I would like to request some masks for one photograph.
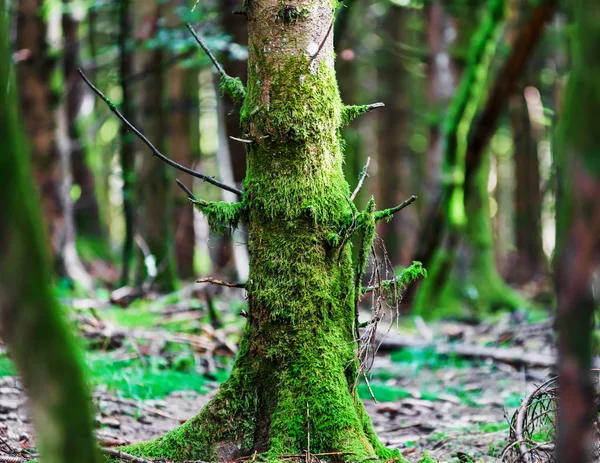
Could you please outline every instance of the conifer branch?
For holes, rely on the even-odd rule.
[[[241,283],[237,283],[227,282],[210,277],[204,277],[206,278],[201,278],[197,280],[196,279],[196,283],[208,283],[216,285],[219,285],[232,288],[245,288],[247,284]]]
[[[96,87],[91,82],[84,73],[81,68],[78,68],[78,72],[90,89],[106,103],[109,108],[152,152],[157,157],[167,164],[194,177],[199,178],[220,188],[231,192],[241,197],[242,193],[241,191],[218,181],[212,177],[193,170],[181,165],[165,156],[130,122],[124,117],[113,102]]]
[[[378,222],[384,220],[390,220],[394,214],[400,211],[408,206],[414,202],[417,198],[417,196],[413,195],[411,197],[399,205],[392,208],[386,209],[382,211],[375,212],[375,221]]]
[[[221,91],[229,93],[236,103],[241,103],[246,95],[246,91],[245,87],[239,78],[236,78],[228,75],[222,66],[202,39],[195,31],[193,27],[190,23],[187,23],[187,27],[195,39],[198,44],[205,52],[215,67],[221,78]]]

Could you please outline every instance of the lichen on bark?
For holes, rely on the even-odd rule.
[[[340,136],[344,107],[340,98],[334,70],[332,26],[335,3],[330,0],[300,0],[293,5],[299,13],[291,21],[281,14],[281,0],[252,0],[245,3],[249,29],[249,65],[248,80],[240,114],[243,137],[253,142],[247,145],[247,168],[241,204],[235,208],[216,203],[197,204],[214,222],[242,220],[248,228],[250,275],[246,285],[249,306],[247,322],[232,373],[214,398],[197,416],[159,439],[125,448],[131,454],[174,461],[193,460],[229,460],[258,453],[263,461],[278,461],[285,455],[332,452],[331,461],[403,460],[398,450],[388,450],[377,438],[355,388],[359,372],[355,331],[355,295],[361,291],[352,262],[350,244],[338,235],[357,210],[349,200],[350,190],[342,170],[343,159]],[[366,233],[362,247],[369,253],[374,234]],[[364,272],[364,261],[356,269]]]

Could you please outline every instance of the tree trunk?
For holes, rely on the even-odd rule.
[[[137,216],[138,232],[141,242],[138,254],[136,279],[138,284],[148,280],[154,289],[163,292],[170,292],[176,288],[176,276],[172,222],[172,198],[173,174],[161,160],[156,157],[150,157],[144,152],[140,157],[137,168]],[[153,142],[158,149],[165,153],[167,121],[165,110],[165,93],[166,85],[164,71],[162,67],[165,51],[159,48],[141,53],[140,60],[142,69],[150,73],[143,83],[143,89],[140,95],[140,103],[143,117],[142,128],[151,135]],[[140,17],[139,36],[148,39],[154,37],[158,30],[158,22],[162,8],[151,3],[145,4],[139,8]]]
[[[378,76],[379,86],[382,90],[382,99],[386,105],[378,117],[380,155],[378,161],[379,198],[383,207],[390,207],[403,201],[417,192],[417,157],[408,146],[408,140],[410,133],[410,75],[405,69],[406,64],[400,52],[402,45],[408,44],[409,30],[408,25],[411,11],[389,3],[388,11],[384,18],[383,31],[384,40],[379,64],[381,72]],[[385,242],[392,264],[406,266],[411,264],[419,226],[417,209],[411,206],[400,217],[396,217],[388,223],[381,223],[379,232]]]
[[[73,207],[76,228],[79,235],[98,238],[103,237],[103,231],[100,219],[100,213],[95,188],[95,181],[93,173],[86,161],[86,152],[83,141],[78,128],[78,118],[84,94],[85,85],[77,73],[77,68],[81,66],[78,28],[79,24],[71,12],[74,4],[71,0],[63,0],[62,28],[64,45],[63,58],[63,67],[65,83],[66,101],[66,113],[68,120],[68,135],[71,141],[70,148],[71,167],[73,174],[73,183],[80,187],[80,196],[75,201]]]
[[[62,205],[60,199],[60,187],[61,171],[55,136],[54,109],[56,98],[51,89],[51,76],[56,66],[56,61],[48,55],[47,24],[42,14],[43,0],[23,0],[18,2],[17,21],[16,57],[19,62],[17,71],[19,86],[19,95],[25,129],[30,145],[35,181],[42,199],[42,210],[51,243],[50,247],[56,268],[62,273],[61,246],[63,239],[64,218]]]
[[[557,463],[582,463],[590,461],[589,449],[594,447],[592,423],[597,419],[597,408],[594,402],[594,385],[590,374],[592,337],[594,311],[599,307],[597,289],[592,287],[596,279],[600,254],[600,135],[597,115],[600,110],[600,86],[596,77],[600,62],[598,51],[600,44],[600,9],[585,0],[573,1],[575,24],[573,31],[573,68],[564,100],[565,106],[559,125],[557,149],[557,164],[560,168],[557,223],[557,257],[555,272],[555,284],[557,291],[557,324],[558,328],[560,404],[557,443]]]
[[[199,91],[197,70],[177,67],[171,71],[168,79],[169,95],[169,151],[173,160],[185,166],[192,166],[199,156],[199,132],[198,121]],[[194,212],[185,193],[178,188],[175,195],[174,221],[175,239],[175,251],[177,267],[178,278],[189,280],[194,277],[194,251],[195,247]],[[179,179],[192,191],[193,179],[186,175],[178,175]],[[176,184],[171,186],[176,189]]]
[[[254,142],[248,146],[248,163],[242,203],[197,202],[214,228],[241,220],[247,224],[249,232],[250,274],[246,287],[249,301],[248,320],[231,376],[221,387],[214,399],[194,418],[157,440],[128,447],[129,453],[178,461],[191,459],[224,460],[261,453],[265,459],[278,460],[289,454],[308,459],[315,453],[342,452],[331,456],[331,461],[350,461],[402,459],[398,451],[387,450],[377,439],[357,392],[358,366],[355,335],[357,282],[360,292],[360,276],[367,264],[363,259],[353,272],[350,247],[340,234],[357,214],[349,201],[350,190],[343,174],[339,132],[341,125],[366,107],[345,109],[339,96],[333,65],[333,12],[337,2],[326,0],[300,0],[293,6],[283,6],[279,0],[252,0],[246,3],[250,43],[248,88],[244,93],[234,79],[223,79],[224,88],[235,92],[241,103],[242,135]],[[365,224],[364,257],[371,248],[375,223],[372,205],[356,225]]]
[[[0,62],[0,138],[3,143],[3,151],[0,157],[0,290],[0,334],[9,347],[10,354],[16,365],[29,397],[29,404],[36,430],[36,438],[43,462],[51,463],[91,463],[100,462],[94,438],[89,392],[86,386],[75,341],[62,315],[62,311],[53,294],[51,266],[49,266],[47,248],[40,223],[42,219],[36,195],[31,193],[34,188],[24,139],[18,119],[15,87],[18,83],[12,76],[9,40],[10,13],[7,9],[7,2],[0,2],[0,56],[4,57]],[[33,86],[24,93],[35,100],[24,100],[37,111],[28,114],[40,115],[46,113],[38,98],[43,98],[45,92],[33,92],[41,88],[28,73],[21,73],[28,78],[20,83]],[[37,12],[26,8],[34,5],[22,1],[19,22],[38,21]],[[43,42],[44,36],[36,34],[25,38]],[[44,130],[37,138],[52,136]],[[37,27],[24,29],[31,33],[39,31]]]
[[[123,184],[122,188],[123,202],[123,210],[125,225],[125,231],[123,239],[121,276],[120,274],[120,285],[127,285],[130,277],[130,267],[133,259],[135,224],[134,197],[135,163],[135,141],[132,134],[123,123],[120,128],[120,161]],[[131,0],[119,0],[119,52],[120,56],[119,71],[120,83],[122,91],[122,113],[129,121],[135,121],[133,106],[133,97],[130,86],[130,77],[133,73],[133,55],[132,50],[133,44],[131,38],[132,31],[131,8]]]
[[[527,306],[525,301],[505,284],[498,273],[495,264],[493,238],[489,213],[489,199],[487,189],[487,182],[489,175],[489,155],[479,153],[476,164],[472,158],[472,138],[481,134],[470,132],[478,107],[488,85],[486,77],[489,64],[498,40],[498,34],[504,21],[506,0],[491,0],[483,20],[469,51],[469,62],[454,100],[444,130],[445,143],[444,162],[444,183],[440,202],[443,213],[440,217],[446,236],[434,254],[428,269],[428,278],[420,286],[415,298],[414,312],[429,317],[436,316],[479,317],[486,313],[503,308],[509,310]]]
[[[540,176],[537,144],[533,134],[526,102],[522,86],[519,92],[515,93],[511,99],[509,116],[514,139],[514,177],[516,181],[515,198],[515,234],[516,260],[512,266],[514,270],[510,280],[521,283],[535,280],[540,280],[546,277],[548,272],[548,265],[546,256],[543,250],[542,239],[541,212],[542,198],[540,186]]]

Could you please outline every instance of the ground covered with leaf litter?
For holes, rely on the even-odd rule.
[[[399,448],[408,459],[415,461],[426,452],[438,461],[497,461],[508,442],[510,428],[508,420],[525,396],[551,372],[544,364],[553,362],[553,346],[551,322],[540,317],[533,321],[515,314],[499,317],[494,321],[477,325],[455,322],[424,323],[421,319],[407,319],[378,338],[379,351],[372,363],[367,382],[359,384],[359,392],[381,440],[390,447]],[[160,323],[144,314],[145,308],[130,311],[127,316],[109,310],[102,312],[80,310],[76,320],[90,347],[86,357],[88,373],[95,387],[97,434],[104,447],[112,447],[153,438],[164,433],[193,416],[210,398],[227,375],[235,349],[235,330],[227,322],[228,330],[211,328],[194,309],[177,310],[166,304],[158,310],[150,311],[169,323]],[[35,455],[35,442],[24,392],[5,353],[0,361],[0,462],[24,462]]]

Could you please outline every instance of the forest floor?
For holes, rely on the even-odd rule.
[[[370,388],[365,383],[359,384],[359,392],[381,440],[390,447],[399,448],[408,459],[415,461],[425,452],[438,461],[497,461],[509,439],[509,419],[524,397],[548,376],[549,370],[542,367],[544,357],[552,358],[551,322],[538,313],[533,321],[530,315],[503,315],[477,325],[455,322],[439,322],[426,324],[420,319],[408,319],[389,330],[372,365],[369,378]],[[198,310],[177,308],[177,302],[168,301],[149,311],[160,316],[160,321],[147,315],[148,309],[143,305],[128,309],[79,307],[77,320],[91,350],[86,355],[88,373],[95,387],[97,434],[104,446],[115,446],[149,439],[162,434],[194,415],[210,398],[227,375],[235,347],[235,339],[242,322],[227,323],[228,331],[207,327]],[[26,460],[34,444],[32,427],[27,411],[26,398],[9,359],[0,355],[0,463],[4,454]],[[427,348],[417,344],[397,350],[398,344],[408,339],[425,341]],[[448,346],[465,347],[474,354],[448,352]],[[238,316],[235,310],[226,312],[225,320]],[[194,326],[195,334],[189,334],[190,326]]]

